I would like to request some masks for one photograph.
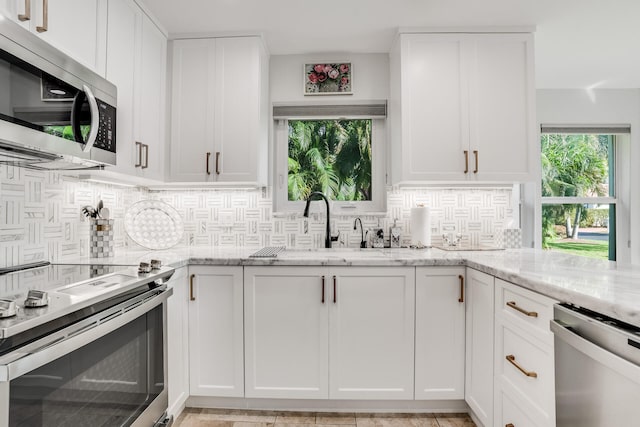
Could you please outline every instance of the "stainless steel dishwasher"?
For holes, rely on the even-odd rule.
[[[640,407],[640,328],[616,320],[592,311],[565,304],[557,304],[554,309],[554,318],[551,322],[551,329],[555,336],[556,427],[591,427],[640,426],[640,421],[636,416]]]

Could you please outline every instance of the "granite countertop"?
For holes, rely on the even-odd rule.
[[[54,262],[61,263],[120,265],[136,265],[141,261],[160,259],[163,263],[177,268],[188,265],[282,265],[371,266],[467,266],[495,276],[563,302],[570,302],[640,327],[640,266],[619,265],[615,262],[593,259],[554,252],[525,249],[497,251],[445,251],[438,249],[349,249],[345,248],[309,250],[297,249],[281,251],[276,258],[249,258],[259,248],[231,247],[184,247],[161,251],[128,250],[117,248],[115,257],[98,259],[86,257],[61,258]]]

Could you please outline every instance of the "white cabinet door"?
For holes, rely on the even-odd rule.
[[[317,267],[245,267],[245,352],[246,398],[279,398],[326,399],[328,395],[328,326],[329,282],[325,268]]]
[[[390,55],[392,75],[389,117],[392,122],[392,139],[400,146],[393,152],[401,155],[392,159],[394,182],[449,181],[493,181],[510,182],[531,179],[535,174],[538,152],[535,128],[535,94],[533,56],[533,38],[531,34],[402,34]]]
[[[103,61],[100,55],[104,53],[104,43],[106,39],[106,20],[104,15],[106,4],[105,0],[48,0],[46,30],[42,32],[44,21],[44,1],[31,0],[32,9],[31,30],[38,33],[40,37],[67,54],[100,74],[104,76]]]
[[[136,174],[134,165],[137,161],[136,130],[135,121],[138,115],[136,108],[138,104],[136,97],[138,93],[136,78],[137,64],[139,60],[139,46],[141,22],[141,13],[137,5],[132,0],[110,0],[108,7],[107,53],[106,78],[117,86],[118,93],[117,102],[117,122],[116,139],[117,153],[116,166],[109,170],[130,175]]]
[[[261,62],[260,39],[253,37],[240,37],[236,38],[221,38],[216,41],[217,86],[216,95],[215,134],[215,169],[214,180],[220,182],[258,182],[257,176],[259,155],[257,142],[267,134],[261,135],[260,121],[261,113],[261,105],[260,100],[262,75]]]
[[[329,344],[330,399],[413,399],[415,269],[411,267],[345,267],[331,269],[331,286]]]
[[[189,355],[190,377],[190,394],[196,396],[217,396],[244,397],[243,334],[243,268],[239,266],[230,267],[192,266],[189,270],[190,289],[189,316]]]
[[[468,149],[469,141],[468,106],[468,82],[465,74],[467,69],[464,38],[459,35],[414,35],[402,36],[402,53],[401,74],[403,115],[402,120],[403,141],[402,154],[404,181],[417,181],[435,179],[464,179],[465,162],[464,151]]]
[[[471,73],[471,101],[470,105],[471,133],[470,147],[472,153],[477,152],[478,173],[473,176],[479,180],[524,180],[530,177],[539,155],[539,146],[536,142],[535,123],[535,105],[533,51],[533,40],[530,34],[486,34],[474,36],[475,63]],[[475,154],[473,160],[475,170]]]
[[[465,267],[416,267],[416,311],[415,334],[415,399],[442,400],[464,399],[465,345],[465,304],[464,285]]]
[[[165,129],[166,57],[167,41],[165,36],[132,0],[113,0],[109,2],[108,13],[107,60],[106,77],[118,87],[117,131],[117,164],[111,171],[162,181],[164,177]]]
[[[494,350],[494,277],[467,267],[466,304],[466,351],[465,374],[465,399],[467,403],[484,426],[493,426]]]
[[[39,36],[50,44],[101,75],[105,76],[105,51],[107,19],[107,0],[49,0],[46,9],[47,22],[44,21],[45,3],[41,0],[0,0],[0,7],[7,15],[11,19]]]
[[[137,77],[136,85],[139,91],[139,107],[136,111],[138,119],[136,121],[139,127],[137,131],[138,141],[144,144],[138,155],[143,158],[138,160],[141,165],[138,169],[140,176],[157,180],[164,180],[165,163],[165,101],[166,85],[165,81],[167,65],[166,61],[167,41],[164,35],[146,15],[142,14],[140,68]]]
[[[196,182],[211,181],[214,170],[214,116],[216,57],[216,39],[199,39],[195,40],[177,40],[173,42],[172,112],[171,161],[171,181],[191,181]],[[209,157],[207,162],[207,152]]]
[[[168,299],[167,330],[168,402],[168,413],[175,416],[181,412],[189,395],[189,366],[188,333],[189,329],[188,320],[188,291],[187,268],[183,267],[176,270],[168,284],[173,288],[173,295]]]
[[[261,39],[257,37],[232,37],[228,38],[177,40],[173,42],[173,97],[172,102],[171,181],[209,182],[225,184],[232,183],[253,185],[266,182],[268,126],[267,85],[268,65]]]

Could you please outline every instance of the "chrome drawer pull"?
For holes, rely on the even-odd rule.
[[[538,313],[536,312],[531,311],[527,311],[522,308],[518,307],[515,301],[510,301],[506,303],[506,305],[515,310],[527,316],[532,317],[538,317]]]
[[[532,371],[527,371],[520,366],[515,360],[515,356],[513,355],[506,355],[506,360],[514,366],[521,372],[528,377],[537,378],[537,373]]]

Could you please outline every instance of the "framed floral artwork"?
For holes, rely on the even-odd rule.
[[[340,63],[310,63],[304,65],[304,95],[352,95],[352,64],[348,62]]]

